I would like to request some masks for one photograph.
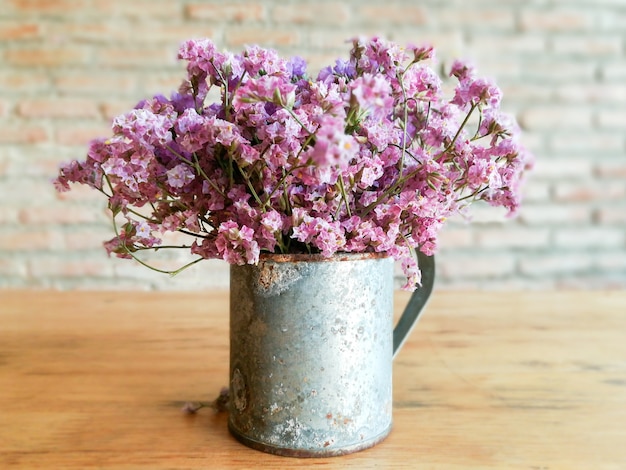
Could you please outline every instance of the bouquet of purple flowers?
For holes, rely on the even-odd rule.
[[[134,109],[114,119],[111,136],[91,141],[85,161],[73,161],[62,167],[55,183],[59,191],[70,190],[70,183],[87,184],[106,195],[116,235],[104,244],[109,253],[136,260],[138,250],[158,249],[166,232],[180,232],[190,237],[189,244],[181,245],[202,259],[221,258],[232,264],[257,263],[261,253],[320,253],[327,258],[338,252],[380,252],[400,262],[407,277],[406,288],[411,289],[420,281],[415,250],[431,255],[436,249],[438,233],[447,219],[478,199],[515,213],[520,203],[520,185],[533,157],[519,142],[519,130],[513,118],[500,111],[501,91],[492,81],[477,76],[471,66],[456,60],[449,74],[458,80],[451,97],[444,97],[442,80],[432,67],[434,53],[432,47],[406,47],[377,39],[354,39],[349,57],[325,68],[314,78],[308,76],[302,58],[283,59],[274,51],[251,45],[238,54],[220,52],[210,40],[190,40],[181,45],[178,58],[187,61],[187,74],[179,89],[168,98],[161,95],[140,102]]]

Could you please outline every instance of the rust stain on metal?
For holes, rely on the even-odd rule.
[[[260,270],[259,277],[259,282],[260,286],[267,290],[268,289],[279,280],[280,276],[276,273],[273,265],[269,263],[263,263]]]
[[[332,257],[326,257],[319,253],[309,254],[270,254],[264,253],[260,255],[259,265],[265,261],[269,261],[277,263],[283,263],[287,262],[292,263],[328,262],[347,261],[353,261],[367,259],[375,259],[389,257],[386,254],[373,252],[353,253],[342,253],[335,253]]]

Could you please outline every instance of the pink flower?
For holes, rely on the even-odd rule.
[[[260,250],[258,244],[254,239],[254,231],[250,228],[246,226],[239,227],[236,222],[232,221],[221,223],[218,229],[218,234],[215,240],[215,245],[218,252],[224,260],[232,264],[255,264],[259,261]]]
[[[261,226],[269,232],[274,233],[282,231],[283,227],[283,221],[281,216],[279,212],[275,210],[270,211],[265,213],[261,216]]]
[[[344,121],[330,116],[325,116],[320,123],[316,136],[317,137],[314,145],[308,154],[314,164],[312,168],[317,177],[319,183],[324,183],[335,184],[340,173],[347,169],[352,159],[355,157],[359,147],[353,136],[345,134],[343,129]]]
[[[246,83],[238,88],[233,99],[233,107],[238,111],[245,107],[246,103],[252,103],[258,101],[268,102],[276,105],[283,106],[288,108],[292,107],[295,101],[295,94],[296,86],[277,76],[269,75],[265,75],[258,78],[249,79]]]
[[[514,118],[500,111],[502,93],[493,81],[478,76],[474,67],[460,61],[453,62],[450,74],[459,81],[451,97],[445,95],[437,69],[431,65],[435,55],[431,46],[404,48],[380,38],[356,38],[347,57],[338,59],[313,79],[305,76],[305,65],[302,59],[284,60],[273,50],[250,45],[240,53],[220,52],[210,39],[184,41],[178,56],[187,63],[186,78],[170,98],[158,94],[112,120],[111,136],[91,141],[84,161],[74,161],[62,166],[54,183],[58,191],[68,191],[73,183],[89,185],[105,194],[119,235],[105,243],[106,251],[127,259],[137,250],[158,247],[160,234],[177,231],[191,237],[188,251],[203,258],[220,258],[234,264],[257,263],[261,252],[310,252],[330,256],[338,252],[379,252],[398,260],[406,275],[409,290],[420,280],[414,253],[418,250],[429,255],[437,250],[439,232],[448,217],[466,212],[470,204],[481,200],[515,214],[521,204],[521,191],[526,173],[532,166],[532,157],[522,145]]]
[[[350,85],[352,96],[358,104],[362,112],[367,112],[373,119],[378,120],[383,118],[390,113],[394,103],[393,97],[391,95],[391,86],[386,77],[379,75],[373,75],[367,73],[357,78]]]
[[[113,122],[113,131],[135,142],[139,145],[151,148],[156,145],[164,145],[172,140],[171,130],[175,121],[171,114],[155,114],[147,109],[135,109],[124,115],[116,117]]]
[[[450,72],[450,76],[454,76],[460,81],[471,79],[474,75],[475,71],[473,66],[465,62],[458,60],[454,60]]]
[[[413,61],[417,62],[425,60],[434,59],[435,57],[435,53],[434,49],[432,45],[428,45],[416,46],[412,45],[406,48],[413,53]]]
[[[335,221],[336,222],[325,223],[313,241],[313,245],[317,247],[323,256],[329,257],[337,252],[342,250],[346,242],[342,228],[339,222]]]
[[[147,239],[151,237],[152,229],[152,227],[145,221],[141,221],[135,226],[136,232],[136,236],[143,239]]]
[[[175,130],[178,136],[178,143],[186,152],[195,152],[201,149],[209,141],[211,124],[207,118],[198,114],[195,108],[187,108],[178,118],[175,123]]]
[[[256,77],[261,73],[264,75],[274,75],[283,76],[286,78],[291,78],[291,75],[288,71],[288,65],[287,61],[281,58],[275,50],[259,48],[261,47],[255,45],[246,47],[243,53],[243,67],[250,77]]]
[[[330,222],[320,217],[313,217],[303,212],[297,217],[301,220],[294,222],[293,230],[293,238],[303,243],[311,244],[321,251],[324,257],[328,257],[340,250],[345,246],[346,241],[343,228],[338,221]]]
[[[406,290],[410,290],[414,289],[416,285],[421,285],[421,273],[415,257],[408,253],[402,252],[397,255],[397,259],[399,259],[401,263],[401,267],[406,278],[406,283],[401,287]]]
[[[193,171],[185,164],[180,164],[166,172],[167,176],[167,181],[170,187],[175,188],[181,188],[193,181],[195,176]]]
[[[485,78],[476,78],[471,72],[469,68],[464,69],[461,65],[456,64],[456,69],[453,67],[456,71],[455,76],[459,77],[459,82],[455,90],[455,95],[451,102],[466,111],[471,106],[481,104],[488,107],[495,108],[500,105],[502,91],[497,87],[493,81]]]
[[[415,97],[420,100],[429,101],[436,101],[441,95],[442,80],[435,71],[428,67],[424,66],[416,66],[411,68],[403,75],[403,80],[408,97]]]

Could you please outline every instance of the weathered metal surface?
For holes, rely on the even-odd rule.
[[[402,346],[417,323],[431,295],[434,286],[436,270],[434,256],[427,256],[420,252],[417,253],[419,266],[421,273],[421,285],[414,291],[399,320],[393,331],[393,357],[395,358]]]
[[[370,447],[384,439],[390,431],[392,419],[393,293],[393,259],[373,254],[352,254],[326,260],[318,256],[264,256],[257,266],[231,266],[230,385],[229,429],[234,436],[248,446],[274,454],[304,457],[340,455]]]

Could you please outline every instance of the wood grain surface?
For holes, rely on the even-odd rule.
[[[626,292],[558,292],[496,293],[435,291],[423,318],[394,362],[394,428],[390,436],[375,448],[343,457],[301,460],[264,454],[242,446],[227,433],[227,415],[206,408],[191,416],[180,411],[186,401],[211,401],[228,382],[228,296],[227,292],[183,293],[0,291],[0,468],[93,469],[292,468],[528,469],[626,469]],[[398,311],[408,298],[404,293],[396,294]]]

